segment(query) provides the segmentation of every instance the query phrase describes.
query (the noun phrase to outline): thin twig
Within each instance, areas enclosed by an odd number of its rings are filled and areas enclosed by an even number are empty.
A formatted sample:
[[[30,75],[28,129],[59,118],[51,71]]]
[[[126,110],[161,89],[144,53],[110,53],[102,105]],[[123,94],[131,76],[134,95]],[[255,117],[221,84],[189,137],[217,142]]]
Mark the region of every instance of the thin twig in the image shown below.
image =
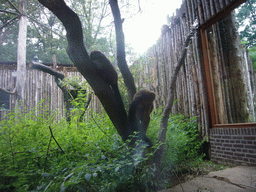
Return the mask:
[[[65,153],[58,143],[54,136],[53,135],[51,127],[49,125],[50,133],[51,131],[51,136],[55,141],[59,148],[63,153],[64,155]]]
[[[47,160],[50,146],[52,136],[51,135],[50,140],[48,146],[46,157],[44,168],[44,170],[45,172]]]
[[[112,138],[99,126],[93,116],[93,114],[91,114],[91,116],[97,127],[108,137],[112,140],[114,139]]]
[[[9,0],[7,0],[12,7],[21,15],[22,15],[22,14],[18,8]]]

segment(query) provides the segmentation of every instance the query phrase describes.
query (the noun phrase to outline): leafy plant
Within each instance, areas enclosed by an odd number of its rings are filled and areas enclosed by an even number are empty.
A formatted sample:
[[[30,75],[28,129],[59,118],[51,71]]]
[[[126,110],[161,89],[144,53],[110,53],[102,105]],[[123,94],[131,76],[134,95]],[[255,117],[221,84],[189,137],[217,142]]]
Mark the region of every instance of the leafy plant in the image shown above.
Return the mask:
[[[148,182],[152,176],[148,165],[144,161],[150,158],[149,156],[136,162],[131,158],[133,151],[128,148],[126,144],[122,142],[120,138],[106,114],[94,114],[85,122],[78,122],[74,115],[69,125],[64,119],[59,121],[56,120],[56,112],[51,112],[47,110],[35,111],[41,107],[37,106],[35,109],[28,113],[16,109],[13,113],[9,113],[0,124],[1,129],[0,132],[1,141],[0,146],[0,190],[3,191],[13,190],[18,191],[33,191],[31,190],[43,191],[113,191],[124,188],[133,188],[141,185],[145,187],[144,183]],[[148,155],[153,155],[153,152]]]

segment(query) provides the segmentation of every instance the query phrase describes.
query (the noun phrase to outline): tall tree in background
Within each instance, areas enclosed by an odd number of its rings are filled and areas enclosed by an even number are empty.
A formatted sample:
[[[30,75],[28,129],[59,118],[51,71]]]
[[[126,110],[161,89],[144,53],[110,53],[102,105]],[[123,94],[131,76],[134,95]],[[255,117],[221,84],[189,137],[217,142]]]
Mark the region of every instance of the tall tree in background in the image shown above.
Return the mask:
[[[236,15],[238,26],[240,38],[242,42],[243,45],[249,50],[249,54],[253,62],[254,69],[256,69],[256,0],[248,0],[238,9],[238,13]]]
[[[35,0],[29,0],[27,7],[28,24],[27,53],[27,62],[28,62],[34,59],[36,54],[39,60],[45,63],[52,63],[52,54],[56,55],[58,63],[72,63],[71,61],[66,53],[67,41],[65,37],[66,32],[65,29],[59,20],[43,6]],[[109,36],[107,28],[110,23],[108,22],[103,22],[104,19],[111,16],[107,0],[87,1],[86,2],[73,0],[68,2],[70,2],[71,6],[78,14],[82,21],[83,27],[85,45],[88,46],[88,50],[100,50],[109,55],[111,52],[109,44]],[[17,45],[18,25],[17,21],[20,13],[18,11],[18,3],[12,1],[12,6],[9,2],[5,1],[0,3],[0,26],[5,26],[0,29],[0,61],[16,61],[17,57],[16,51],[17,49]]]
[[[238,11],[238,14],[236,15],[238,23],[238,26],[241,31],[240,32],[240,37],[242,41],[245,41],[244,44],[247,47],[245,48],[249,48],[256,45],[256,0],[247,0],[241,7]]]

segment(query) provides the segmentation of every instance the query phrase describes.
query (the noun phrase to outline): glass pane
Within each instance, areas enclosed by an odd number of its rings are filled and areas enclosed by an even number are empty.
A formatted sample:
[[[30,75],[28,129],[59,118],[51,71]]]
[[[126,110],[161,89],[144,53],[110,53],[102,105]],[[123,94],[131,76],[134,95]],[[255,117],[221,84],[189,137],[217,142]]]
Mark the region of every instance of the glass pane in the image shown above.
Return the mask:
[[[255,0],[249,2],[251,5],[244,8],[245,4],[211,27],[207,29],[207,33],[208,43],[207,47],[210,66],[210,70],[214,100],[214,105],[217,111],[218,122],[219,124],[256,122],[255,113],[255,89],[254,64],[256,67],[256,31],[255,29],[256,23],[253,18],[256,18],[256,14],[253,16],[255,8]]]

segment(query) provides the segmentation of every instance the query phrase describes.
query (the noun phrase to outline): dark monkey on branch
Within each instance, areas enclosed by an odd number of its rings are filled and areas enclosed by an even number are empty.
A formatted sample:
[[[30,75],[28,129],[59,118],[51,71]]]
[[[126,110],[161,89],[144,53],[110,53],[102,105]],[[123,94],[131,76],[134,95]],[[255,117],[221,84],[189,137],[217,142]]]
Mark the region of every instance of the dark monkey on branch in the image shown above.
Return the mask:
[[[118,87],[118,76],[116,71],[114,67],[109,60],[104,54],[99,51],[92,51],[90,55],[90,60],[96,65],[97,69],[96,74],[104,81],[109,85],[110,85],[115,94],[121,95],[120,94]]]
[[[130,105],[128,117],[127,122],[128,135],[125,136],[127,139],[129,135],[133,135],[135,131],[138,132],[139,139],[142,140],[150,147],[152,146],[150,139],[146,136],[146,132],[149,124],[150,118],[150,114],[153,109],[153,102],[155,98],[155,93],[145,90],[139,90],[134,96],[133,100]],[[111,87],[114,93],[116,101],[118,108],[121,104],[123,107],[123,103],[118,87],[118,76],[116,71],[114,67],[104,54],[99,51],[92,51],[90,55],[90,60],[94,63],[97,68],[96,74]],[[134,146],[136,139],[133,139],[129,145]]]
[[[143,141],[150,147],[152,146],[152,142],[150,140],[146,135],[146,133],[150,120],[150,113],[152,112],[153,108],[153,102],[155,98],[155,93],[145,90],[139,90],[134,96],[133,100],[130,105],[128,117],[128,130],[130,131],[130,135],[131,135],[135,132],[134,131],[138,132],[138,139]],[[130,144],[134,146],[136,140],[132,139],[132,140]]]
[[[124,106],[123,103],[121,95],[118,88],[118,76],[116,71],[114,67],[109,60],[102,52],[98,51],[92,51],[90,55],[90,59],[92,63],[93,62],[97,68],[96,74],[111,87],[114,93],[116,101],[117,107],[122,106]],[[126,116],[125,118],[127,118]]]
[[[97,71],[97,75],[113,88],[112,86],[113,86],[117,85],[118,77],[117,73],[114,67],[109,60],[102,52],[98,51],[92,51],[90,55],[90,59],[96,66],[98,70]]]

